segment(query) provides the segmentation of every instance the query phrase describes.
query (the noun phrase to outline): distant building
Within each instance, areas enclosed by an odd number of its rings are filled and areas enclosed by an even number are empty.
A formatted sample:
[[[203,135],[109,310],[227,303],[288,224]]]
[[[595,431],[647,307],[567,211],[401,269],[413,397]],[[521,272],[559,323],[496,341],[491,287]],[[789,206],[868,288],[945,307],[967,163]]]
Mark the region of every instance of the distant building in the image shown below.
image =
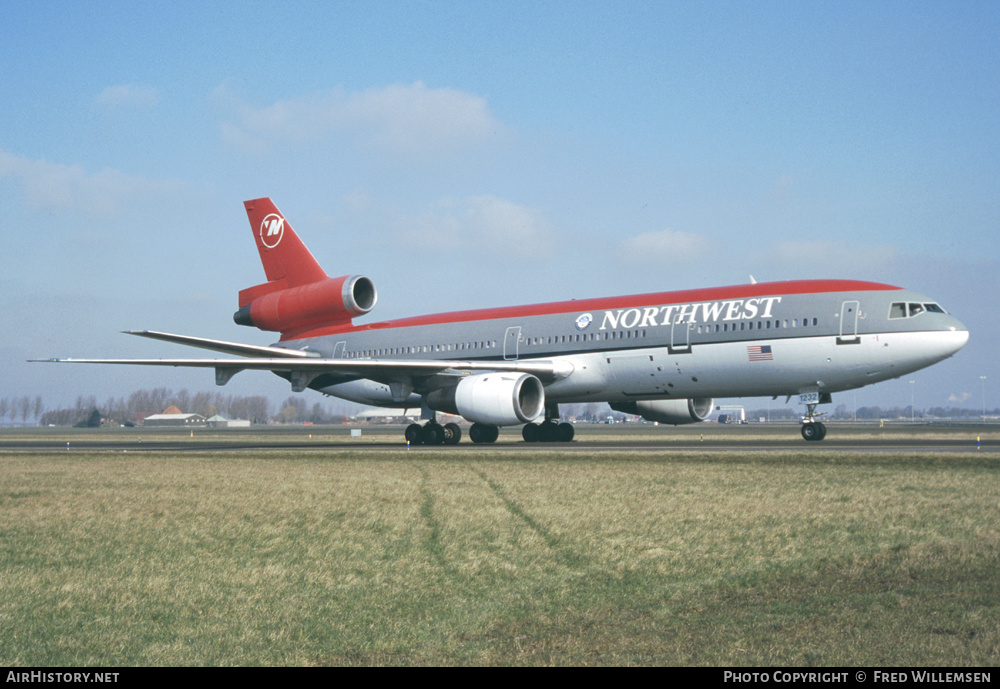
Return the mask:
[[[355,414],[351,419],[356,422],[374,424],[385,423],[383,424],[413,422],[420,421],[421,413],[420,409],[407,409],[369,408]]]
[[[193,413],[189,414],[182,413],[177,407],[172,405],[162,413],[148,416],[143,420],[143,427],[204,427],[208,424],[206,418],[198,414]]]
[[[210,427],[219,428],[235,428],[250,427],[251,424],[249,420],[245,420],[235,419],[231,420],[221,416],[222,415],[216,415],[206,420],[206,424]]]

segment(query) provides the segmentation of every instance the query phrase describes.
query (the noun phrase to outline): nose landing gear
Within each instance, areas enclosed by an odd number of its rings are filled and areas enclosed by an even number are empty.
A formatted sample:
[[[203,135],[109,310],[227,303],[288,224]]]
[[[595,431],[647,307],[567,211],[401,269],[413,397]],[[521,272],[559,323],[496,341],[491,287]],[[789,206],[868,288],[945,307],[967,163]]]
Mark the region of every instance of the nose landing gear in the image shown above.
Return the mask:
[[[801,434],[804,440],[817,442],[823,440],[826,436],[827,429],[825,425],[819,421],[819,418],[825,414],[816,414],[816,409],[817,403],[807,403],[807,415],[802,419]]]

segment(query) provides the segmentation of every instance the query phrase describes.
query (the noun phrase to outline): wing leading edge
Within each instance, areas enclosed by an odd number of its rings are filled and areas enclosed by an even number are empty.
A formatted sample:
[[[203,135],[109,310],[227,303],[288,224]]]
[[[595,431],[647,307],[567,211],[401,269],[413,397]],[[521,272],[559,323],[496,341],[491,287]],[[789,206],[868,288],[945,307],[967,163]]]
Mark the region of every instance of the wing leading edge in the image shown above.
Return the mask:
[[[546,383],[567,377],[574,369],[573,364],[563,360],[510,361],[434,360],[409,360],[339,359],[323,358],[315,353],[276,347],[250,345],[151,331],[129,331],[130,334],[242,356],[244,358],[166,359],[110,359],[56,358],[32,361],[39,362],[215,368],[216,384],[223,385],[242,370],[269,370],[290,379],[294,392],[300,392],[321,375],[332,374],[349,379],[365,378],[389,385],[403,383],[410,387],[414,377],[454,376],[493,371],[530,373]]]

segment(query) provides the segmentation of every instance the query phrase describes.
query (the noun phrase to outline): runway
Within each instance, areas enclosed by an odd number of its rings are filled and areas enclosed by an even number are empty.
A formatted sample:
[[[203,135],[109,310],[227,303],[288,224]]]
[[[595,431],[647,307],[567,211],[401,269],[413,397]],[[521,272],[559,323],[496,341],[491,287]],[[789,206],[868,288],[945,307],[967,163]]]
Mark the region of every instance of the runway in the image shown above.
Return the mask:
[[[402,439],[402,427],[362,427],[360,437],[351,437],[350,429],[338,427],[287,427],[221,431],[202,429],[193,432],[133,429],[71,432],[67,429],[42,429],[0,434],[0,452],[71,453],[93,452],[122,453],[204,453],[297,452],[341,454],[360,451],[444,455],[459,453],[544,454],[557,453],[575,454],[705,452],[715,453],[762,452],[843,453],[992,453],[1000,451],[1000,429],[970,426],[879,428],[850,426],[832,427],[826,440],[819,442],[802,441],[796,426],[758,428],[706,426],[675,428],[644,426],[621,428],[594,426],[578,426],[576,439],[569,443],[525,443],[516,428],[505,429],[495,444],[472,444],[466,437],[456,446],[408,446]]]

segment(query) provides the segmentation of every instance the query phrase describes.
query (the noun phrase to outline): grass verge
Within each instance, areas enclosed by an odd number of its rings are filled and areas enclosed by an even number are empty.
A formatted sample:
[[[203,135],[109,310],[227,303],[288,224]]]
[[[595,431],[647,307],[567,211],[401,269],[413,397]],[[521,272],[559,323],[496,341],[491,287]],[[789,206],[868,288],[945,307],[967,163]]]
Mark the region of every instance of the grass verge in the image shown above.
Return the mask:
[[[995,665],[1000,657],[1000,484],[998,455],[899,454],[838,456],[832,452],[563,454],[553,449],[529,457],[501,457],[476,448],[428,458],[357,449],[326,456],[311,453],[73,454],[0,455],[0,662],[8,665],[643,664],[782,665]]]

